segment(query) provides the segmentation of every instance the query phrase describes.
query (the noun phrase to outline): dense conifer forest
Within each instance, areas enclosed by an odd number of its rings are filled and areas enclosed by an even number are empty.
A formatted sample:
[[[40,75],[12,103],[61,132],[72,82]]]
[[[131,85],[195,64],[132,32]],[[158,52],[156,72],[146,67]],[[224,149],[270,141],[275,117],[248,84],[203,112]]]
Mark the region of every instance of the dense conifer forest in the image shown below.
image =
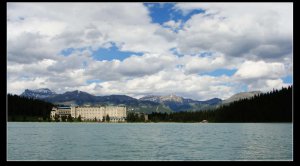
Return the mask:
[[[275,90],[255,96],[249,99],[244,99],[231,103],[228,105],[223,105],[218,108],[214,110],[210,110],[194,112],[180,112],[168,114],[164,113],[153,113],[148,115],[149,121],[154,122],[200,122],[203,120],[207,120],[210,122],[292,122],[292,86],[279,90]]]
[[[243,99],[226,105],[222,105],[214,110],[208,110],[193,112],[158,113],[154,112],[148,115],[148,122],[200,122],[207,119],[210,122],[292,122],[292,112],[293,108],[292,99],[292,86],[279,90],[275,90],[255,96],[249,99]],[[50,103],[41,100],[29,98],[8,94],[8,121],[49,121],[50,111],[54,105]],[[144,115],[138,115],[134,113],[128,113],[127,118],[127,122],[144,122],[145,120]]]
[[[52,110],[53,104],[46,102],[41,100],[23,97],[16,95],[8,94],[7,97],[8,103],[7,107],[8,111],[8,121],[50,121],[50,111]]]

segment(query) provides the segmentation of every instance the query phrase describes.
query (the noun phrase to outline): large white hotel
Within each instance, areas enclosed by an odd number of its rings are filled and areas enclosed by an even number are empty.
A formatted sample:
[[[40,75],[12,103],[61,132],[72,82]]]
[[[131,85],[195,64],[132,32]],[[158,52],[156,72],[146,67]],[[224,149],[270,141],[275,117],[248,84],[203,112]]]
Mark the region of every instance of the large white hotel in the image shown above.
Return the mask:
[[[103,120],[103,117],[109,116],[111,122],[124,122],[126,119],[126,107],[124,106],[96,106],[92,107],[88,106],[72,106],[70,107],[54,107],[51,112],[50,117],[53,121],[54,120],[56,115],[61,119],[62,115],[66,117],[70,116],[74,118],[78,118],[80,116],[83,121],[90,120],[94,120],[101,121]]]

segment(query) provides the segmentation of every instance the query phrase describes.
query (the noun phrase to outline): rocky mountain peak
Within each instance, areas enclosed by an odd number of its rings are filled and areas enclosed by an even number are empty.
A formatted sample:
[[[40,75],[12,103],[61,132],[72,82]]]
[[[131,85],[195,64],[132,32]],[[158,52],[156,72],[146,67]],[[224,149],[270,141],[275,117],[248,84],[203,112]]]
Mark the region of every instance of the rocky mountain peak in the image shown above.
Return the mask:
[[[20,95],[23,96],[32,98],[36,98],[40,99],[50,97],[56,95],[56,93],[47,88],[42,88],[38,89],[33,89],[35,90],[25,89],[25,91]]]
[[[162,101],[170,101],[181,102],[182,103],[183,102],[183,98],[179,96],[176,96],[175,94],[171,94],[166,96],[161,96],[160,99]]]

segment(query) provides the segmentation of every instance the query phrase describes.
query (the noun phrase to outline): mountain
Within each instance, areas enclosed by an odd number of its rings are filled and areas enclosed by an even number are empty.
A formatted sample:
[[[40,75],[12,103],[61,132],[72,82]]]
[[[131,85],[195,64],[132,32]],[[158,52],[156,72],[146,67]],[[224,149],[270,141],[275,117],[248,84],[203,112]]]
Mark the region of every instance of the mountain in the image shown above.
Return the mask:
[[[66,92],[62,94],[59,94],[53,97],[43,99],[54,104],[65,105],[125,105],[128,109],[129,110],[137,112],[149,113],[154,112],[168,112],[168,113],[172,112],[172,110],[168,108],[166,108],[159,104],[151,101],[140,101],[134,98],[124,95],[117,95],[99,96],[95,96],[85,92],[79,91],[74,91],[70,92]]]
[[[88,93],[76,90],[74,91],[66,92],[62,94],[54,95],[56,96],[51,96],[47,98],[43,98],[47,101],[50,102],[57,104],[72,105],[76,105],[93,104],[96,100],[96,96],[92,95]]]
[[[97,96],[97,97],[96,101],[99,102],[103,102],[109,104],[124,104],[133,105],[138,103],[138,100],[134,98],[124,95],[110,95],[108,96]]]
[[[143,97],[138,100],[143,101],[149,101],[158,103],[163,105],[166,107],[167,107],[176,112],[185,111],[197,111],[201,110],[214,108],[219,104],[220,104],[222,100],[217,98],[214,98],[209,100],[203,101],[199,101],[191,99],[188,99],[172,94],[171,95],[163,96],[154,96],[152,95]]]
[[[260,91],[252,91],[250,92],[244,92],[238,93],[225,100],[222,101],[222,104],[229,104],[229,103],[243,99],[248,99],[255,96],[256,95],[262,94],[262,92]]]
[[[150,101],[159,103],[160,101],[160,96],[148,95],[150,96],[145,96],[139,99],[139,100],[144,101]]]
[[[261,123],[272,122],[278,123],[279,122],[284,122],[293,123],[294,119],[293,118],[293,86],[284,87],[280,90],[277,89],[269,92],[258,95],[246,100],[240,100],[232,103],[228,105],[224,105],[212,111],[185,112],[167,114],[157,113],[148,115],[148,120],[152,122],[201,122],[206,121],[210,122],[245,123],[252,123],[257,122]],[[238,94],[235,96],[244,96],[242,92],[242,94]],[[256,94],[256,92],[248,92],[251,94]]]
[[[171,94],[172,95],[162,96],[155,96],[153,95],[145,96],[139,99],[139,100],[146,101],[151,101],[159,103],[171,102],[182,103],[194,103],[203,104],[207,104],[211,105],[220,103],[222,100],[218,98],[215,98],[204,101],[200,101],[191,99],[185,98]]]
[[[26,89],[20,96],[31,98],[38,99],[42,99],[55,96],[56,94],[56,93],[47,88],[40,88],[42,89],[38,89],[32,90]]]
[[[217,105],[221,103],[223,101],[221,99],[217,98],[213,98],[205,101],[203,101],[204,104],[213,105]]]
[[[229,99],[222,102],[222,100],[218,98],[214,98],[209,100],[204,101],[200,101],[181,97],[174,94],[163,96],[156,96],[152,95],[143,97],[139,99],[136,99],[129,96],[123,95],[96,96],[82,91],[78,91],[78,90],[66,92],[62,94],[57,94],[46,88],[41,89],[31,90],[27,89],[23,92],[21,96],[41,99],[45,101],[60,105],[124,105],[130,110],[138,112],[150,113],[153,112],[168,112],[194,111],[209,110],[215,108],[222,103],[230,102],[244,96],[250,96],[246,94],[237,94],[237,96],[233,96],[233,99]],[[251,92],[248,93],[252,94]]]
[[[153,95],[145,96],[139,99],[139,100],[144,101],[150,101],[159,103],[168,102],[175,102],[182,103],[184,99],[182,97],[171,94],[172,95],[162,96],[155,96]]]
[[[184,102],[184,98],[179,96],[177,96],[173,94],[170,95],[165,96],[161,96],[160,98],[161,102],[170,102],[183,103]]]

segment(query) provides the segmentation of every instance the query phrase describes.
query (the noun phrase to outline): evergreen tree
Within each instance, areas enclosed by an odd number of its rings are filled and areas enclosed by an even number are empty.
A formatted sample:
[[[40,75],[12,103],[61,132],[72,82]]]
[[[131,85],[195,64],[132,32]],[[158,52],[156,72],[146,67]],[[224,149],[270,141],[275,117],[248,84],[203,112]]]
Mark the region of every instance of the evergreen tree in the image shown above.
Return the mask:
[[[156,122],[165,122],[169,121],[174,122],[200,122],[203,120],[207,120],[210,122],[292,122],[292,113],[293,109],[292,104],[292,86],[279,90],[275,90],[263,94],[257,95],[249,99],[244,99],[231,103],[228,105],[223,105],[213,110],[207,110],[195,112],[177,112],[168,114],[166,113],[161,113],[153,112],[148,115],[149,121]],[[129,113],[128,118],[132,121],[134,121]]]
[[[17,121],[47,121],[50,115],[51,110],[54,105],[51,103],[46,102],[38,99],[29,98],[16,95],[9,94],[7,95],[8,105],[8,120]]]
[[[73,122],[74,120],[72,116],[68,116],[67,121],[69,122]]]
[[[82,119],[80,114],[77,119],[79,122],[82,122]]]
[[[110,118],[108,114],[107,115],[105,120],[108,122],[110,121]]]

